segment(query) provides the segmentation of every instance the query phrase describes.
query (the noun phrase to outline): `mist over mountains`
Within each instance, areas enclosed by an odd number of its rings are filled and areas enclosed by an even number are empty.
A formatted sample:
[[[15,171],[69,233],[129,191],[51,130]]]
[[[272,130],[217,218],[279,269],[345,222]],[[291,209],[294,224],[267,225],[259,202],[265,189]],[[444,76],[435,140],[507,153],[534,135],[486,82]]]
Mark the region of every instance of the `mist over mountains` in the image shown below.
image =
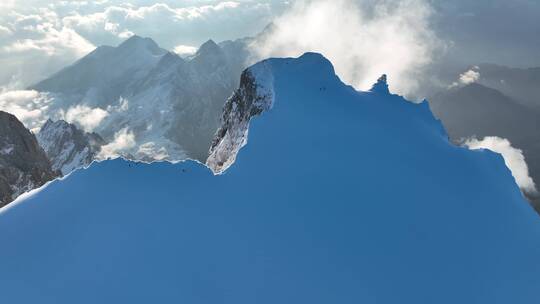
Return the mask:
[[[66,175],[77,169],[89,166],[93,161],[119,157],[148,162],[165,160],[175,162],[189,158],[206,162],[214,135],[219,126],[223,107],[227,99],[238,85],[240,76],[249,54],[246,49],[249,39],[216,43],[210,40],[203,44],[194,55],[184,58],[159,47],[152,39],[133,36],[116,47],[102,46],[52,76],[29,87],[27,91],[16,91],[2,94],[8,109],[21,109],[16,111],[36,134],[37,139],[27,129],[29,139],[38,142],[41,147],[22,160],[32,163],[32,159],[47,157],[43,162],[44,177],[37,180],[17,181],[7,177],[1,191],[4,203],[8,203],[22,193],[40,186],[57,176]],[[17,143],[11,138],[6,138],[6,148]]]
[[[108,142],[131,140],[126,143],[120,144],[105,157],[121,155],[134,159],[178,161],[189,157],[205,162],[212,138],[218,126],[223,104],[237,85],[240,73],[247,59],[238,52],[244,46],[238,42],[228,41],[221,46],[210,40],[203,44],[193,56],[184,58],[160,48],[152,39],[133,36],[117,47],[102,46],[63,70],[29,88],[52,95],[54,100],[48,104],[47,114],[54,119],[67,119],[85,130],[97,132]]]
[[[245,66],[254,59],[251,48],[276,30],[274,25],[270,25],[256,37],[218,43],[208,39],[193,55],[183,57],[159,47],[152,39],[134,35],[116,47],[102,46],[52,76],[29,87],[35,99],[42,98],[43,102],[33,103],[41,117],[62,123],[46,124],[51,129],[39,133],[38,137],[50,159],[54,170],[59,170],[65,175],[77,168],[88,166],[93,160],[119,157],[150,162],[158,160],[179,161],[189,158],[205,162],[210,152],[214,135],[219,130],[225,103],[239,83],[240,75]],[[538,127],[537,95],[538,69],[519,69],[487,64],[471,66],[461,77],[460,83],[429,98],[433,111],[443,122],[453,140],[459,145],[470,138],[493,136],[508,139],[514,147],[521,149],[534,181],[540,180],[540,142],[535,131]],[[39,130],[38,119],[32,119],[34,129]],[[529,194],[531,200],[536,200],[536,195]],[[95,138],[84,134],[96,134]]]
[[[540,76],[539,69],[535,68],[526,69],[512,68],[491,64],[481,64],[472,66],[462,74],[460,80],[449,88],[429,98],[431,108],[436,116],[441,119],[451,138],[458,144],[462,144],[471,138],[482,140],[487,137],[496,137],[509,140],[512,146],[520,150],[524,157],[528,171],[521,174],[529,175],[536,184],[540,179],[540,135],[538,131],[540,127],[540,104],[539,93]],[[525,191],[534,204],[536,208],[540,208],[540,202],[538,194],[534,187],[528,187]]]

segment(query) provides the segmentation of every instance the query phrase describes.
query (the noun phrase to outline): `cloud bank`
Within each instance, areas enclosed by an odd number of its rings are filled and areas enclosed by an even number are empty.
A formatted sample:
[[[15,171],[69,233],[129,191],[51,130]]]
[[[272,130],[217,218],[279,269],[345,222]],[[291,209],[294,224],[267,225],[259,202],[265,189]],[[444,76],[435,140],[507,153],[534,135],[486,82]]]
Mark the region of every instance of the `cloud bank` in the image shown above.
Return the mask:
[[[0,110],[13,114],[28,128],[35,133],[47,119],[46,113],[52,100],[47,93],[43,93],[32,90],[15,90],[13,91],[8,91],[0,92]]]
[[[21,13],[16,10],[3,10],[0,14],[0,64],[3,68],[0,72],[0,87],[22,89],[26,86],[41,79],[46,76],[71,63],[94,49],[94,45],[71,28],[66,26],[59,15],[53,10],[46,8],[34,8],[30,13]]]
[[[181,56],[187,56],[195,54],[197,50],[197,47],[186,45],[177,45],[173,50],[175,53]]]
[[[468,139],[464,144],[471,149],[487,149],[499,153],[503,156],[506,166],[510,169],[518,185],[525,193],[532,194],[538,194],[534,181],[530,176],[527,164],[521,150],[516,148],[512,147],[510,142],[506,139],[498,137],[492,136],[480,140],[475,138]]]
[[[135,137],[132,131],[131,131],[126,127],[115,133],[114,140],[106,145],[102,146],[100,152],[97,156],[98,159],[105,159],[116,158],[121,156],[130,149],[136,146]]]
[[[431,29],[430,22],[433,12],[428,2],[423,0],[391,0],[378,2],[367,0],[360,1],[346,0],[300,0],[281,16],[274,20],[274,26],[268,29],[253,46],[256,59],[276,57],[298,56],[307,51],[320,52],[334,64],[337,74],[345,81],[359,89],[369,89],[380,75],[387,74],[393,91],[405,95],[412,94],[418,87],[419,74],[433,59],[435,52],[443,46]]]
[[[92,132],[109,114],[108,112],[100,108],[90,108],[89,106],[80,104],[69,108],[65,113],[61,112],[61,118],[70,123],[75,123],[83,128],[87,132]]]

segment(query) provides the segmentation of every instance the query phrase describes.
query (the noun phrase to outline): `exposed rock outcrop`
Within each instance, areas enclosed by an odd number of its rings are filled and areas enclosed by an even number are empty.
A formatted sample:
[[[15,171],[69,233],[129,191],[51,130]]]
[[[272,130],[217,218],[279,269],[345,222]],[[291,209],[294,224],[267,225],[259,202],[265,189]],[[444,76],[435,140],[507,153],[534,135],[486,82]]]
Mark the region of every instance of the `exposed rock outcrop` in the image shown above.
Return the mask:
[[[44,151],[40,146],[35,136],[14,116],[6,112],[0,111],[0,207],[9,203],[21,194],[28,191],[41,186],[47,182],[61,175],[60,172],[52,169],[51,164]]]
[[[46,153],[51,162],[53,170],[60,170],[64,176],[76,169],[88,166],[93,161],[103,145],[106,143],[98,133],[88,133],[79,129],[74,125],[63,120],[59,120],[55,122],[48,120],[43,126],[37,136],[37,140]]]
[[[220,127],[217,131],[211,146],[207,164],[215,173],[219,174],[226,170],[235,160],[237,153],[247,142],[247,136],[249,125],[251,118],[271,108],[273,103],[273,77],[269,67],[264,61],[246,70],[242,73],[239,87],[231,97],[227,101],[223,110],[222,123]]]

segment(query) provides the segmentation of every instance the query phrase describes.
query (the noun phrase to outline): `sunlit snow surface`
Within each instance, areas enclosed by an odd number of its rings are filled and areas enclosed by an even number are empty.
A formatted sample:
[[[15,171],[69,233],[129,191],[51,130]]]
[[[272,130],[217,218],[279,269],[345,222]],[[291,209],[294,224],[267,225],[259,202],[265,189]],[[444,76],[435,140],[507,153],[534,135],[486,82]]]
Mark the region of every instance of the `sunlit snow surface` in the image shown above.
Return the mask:
[[[241,150],[236,162],[223,175],[215,176],[205,167],[196,163],[138,165],[121,160],[107,161],[79,171],[0,213],[0,303],[7,303],[341,303],[537,303],[540,283],[540,220],[524,199],[500,156],[487,151],[471,151],[451,145],[425,104],[415,105],[395,96],[356,92],[339,81],[328,62],[315,53],[296,59],[274,59],[269,62],[274,73],[275,101],[272,109],[253,120],[250,127],[248,144]]]

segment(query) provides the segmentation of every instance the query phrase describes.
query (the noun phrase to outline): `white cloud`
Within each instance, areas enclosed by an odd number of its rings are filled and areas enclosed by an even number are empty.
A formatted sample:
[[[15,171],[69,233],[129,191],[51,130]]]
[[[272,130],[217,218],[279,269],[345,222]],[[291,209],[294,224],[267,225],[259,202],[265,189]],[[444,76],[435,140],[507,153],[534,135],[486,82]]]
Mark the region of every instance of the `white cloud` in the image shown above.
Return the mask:
[[[64,23],[92,41],[98,40],[113,44],[126,37],[128,33],[151,37],[164,47],[172,49],[179,44],[197,45],[211,38],[218,40],[233,39],[257,33],[264,25],[270,21],[274,7],[283,7],[284,4],[261,3],[254,1],[218,1],[207,0],[203,1],[161,1],[157,3],[152,1],[132,1],[128,4],[123,1],[110,1],[98,8],[94,8],[91,13],[84,13],[82,9],[70,12],[62,19]]]
[[[477,71],[473,69],[471,69],[461,74],[459,78],[460,83],[466,85],[477,82],[478,81],[480,77],[480,73]]]
[[[174,48],[174,52],[181,56],[187,56],[195,54],[197,50],[197,47],[186,45],[178,45]]]
[[[108,105],[107,108],[107,112],[124,112],[128,110],[129,110],[129,100],[121,96],[120,97],[116,106]]]
[[[0,13],[0,27],[9,29],[9,35],[1,34],[4,30],[0,30],[0,63],[2,67],[0,71],[0,86],[12,85],[9,81],[17,74],[19,89],[38,81],[53,73],[94,49],[94,45],[81,36],[73,29],[65,26],[57,13],[47,8],[33,8],[32,13],[24,14],[14,10],[7,14]]]
[[[5,36],[11,35],[12,33],[12,32],[8,27],[0,25],[0,37]]]
[[[475,138],[469,139],[464,144],[471,149],[487,149],[499,153],[503,156],[506,166],[510,169],[519,187],[525,192],[531,194],[537,193],[537,190],[533,180],[530,176],[527,164],[521,150],[516,148],[512,147],[510,142],[506,139],[492,136],[493,137],[486,137],[481,140]]]
[[[442,44],[431,30],[430,21],[432,10],[427,0],[394,0],[374,2],[367,0],[356,1],[350,0],[302,0],[296,2],[291,9],[274,21],[275,26],[259,41],[253,47],[257,59],[273,56],[281,57],[288,56],[298,56],[307,51],[320,52],[334,64],[337,74],[345,81],[360,89],[369,89],[380,75],[388,73],[393,91],[403,94],[409,94],[418,88],[418,76],[422,69],[430,63],[435,52]]]
[[[134,133],[126,127],[115,133],[113,141],[108,144],[101,147],[101,150],[97,157],[99,159],[104,159],[115,158],[120,156],[127,151],[132,148],[136,145]]]
[[[94,130],[109,114],[108,112],[100,108],[91,108],[85,105],[77,105],[69,108],[65,113],[63,119],[71,123],[75,123],[82,127],[86,132],[90,132]]]
[[[119,33],[118,32],[118,37],[122,39],[126,39],[136,34],[134,34],[134,33],[128,30],[125,30],[123,31]]]
[[[450,88],[455,87],[467,85],[474,83],[476,83],[480,78],[479,66],[475,66],[460,75],[458,81],[453,83],[450,86]]]
[[[42,93],[31,90],[16,90],[14,91],[5,91],[0,93],[0,110],[13,114],[28,128],[36,133],[47,118],[46,114],[49,104],[52,100],[47,93]]]
[[[153,142],[148,142],[146,143],[141,145],[138,150],[137,153],[137,157],[141,159],[163,160],[168,158],[169,156],[168,152],[165,147],[159,147]]]

